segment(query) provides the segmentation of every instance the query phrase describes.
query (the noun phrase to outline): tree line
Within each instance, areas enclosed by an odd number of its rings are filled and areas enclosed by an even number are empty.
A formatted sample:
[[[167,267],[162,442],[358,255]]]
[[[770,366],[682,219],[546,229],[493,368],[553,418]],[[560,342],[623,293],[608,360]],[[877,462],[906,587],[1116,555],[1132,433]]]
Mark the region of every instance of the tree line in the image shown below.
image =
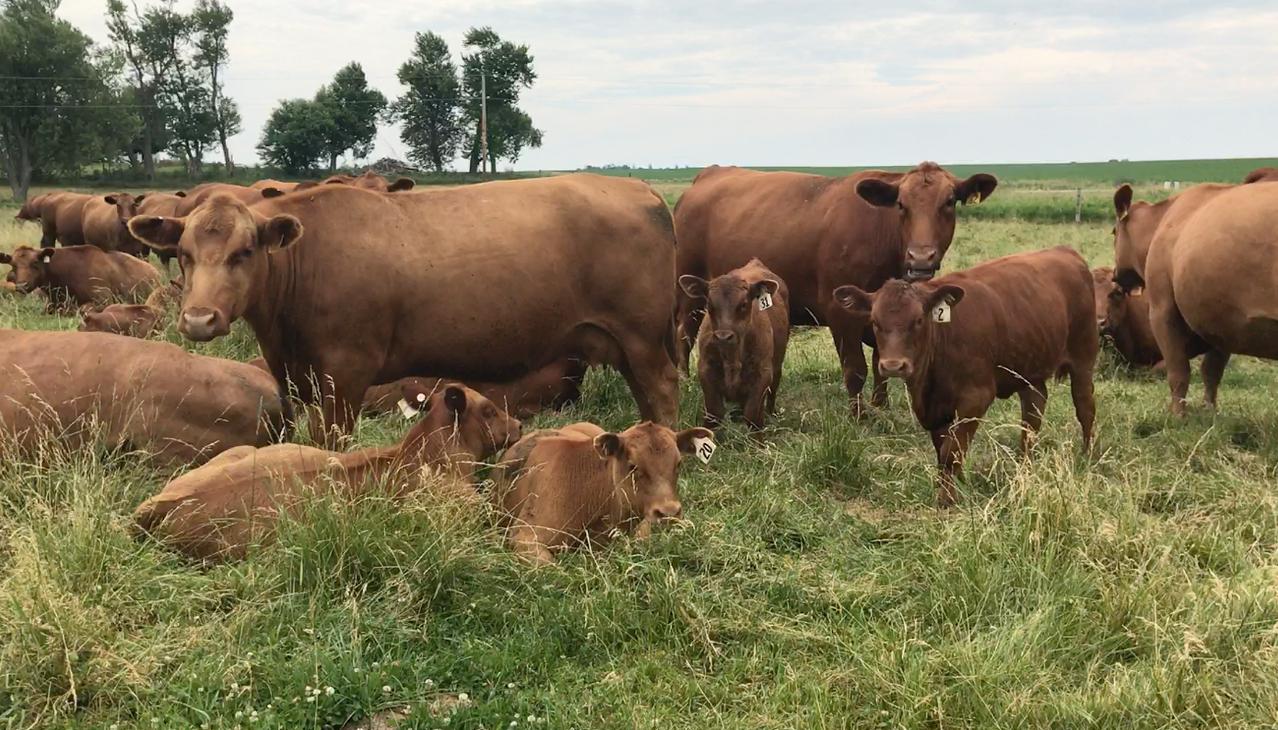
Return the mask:
[[[56,14],[61,0],[0,0],[0,159],[14,198],[23,199],[36,176],[80,177],[89,165],[127,165],[136,178],[155,179],[157,156],[165,154],[179,161],[190,178],[205,176],[205,157],[218,153],[225,176],[236,170],[228,139],[243,130],[239,107],[225,92],[229,32],[235,14],[223,0],[197,0],[190,12],[179,12],[175,0],[157,0],[151,5],[105,0],[109,44],[101,46]],[[525,148],[541,146],[542,133],[518,106],[520,94],[537,80],[529,48],[502,39],[489,27],[467,32],[458,66],[442,37],[430,32],[417,33],[410,58],[399,68],[397,78],[407,91],[393,101],[371,86],[358,62],[347,64],[311,98],[283,100],[270,116],[257,147],[262,162],[294,174],[335,167],[345,153],[359,160],[371,154],[379,123],[399,122],[410,161],[428,170],[444,171],[459,155],[469,160],[469,172],[481,172],[481,97],[487,96],[489,171],[496,171],[497,160],[516,161]]]

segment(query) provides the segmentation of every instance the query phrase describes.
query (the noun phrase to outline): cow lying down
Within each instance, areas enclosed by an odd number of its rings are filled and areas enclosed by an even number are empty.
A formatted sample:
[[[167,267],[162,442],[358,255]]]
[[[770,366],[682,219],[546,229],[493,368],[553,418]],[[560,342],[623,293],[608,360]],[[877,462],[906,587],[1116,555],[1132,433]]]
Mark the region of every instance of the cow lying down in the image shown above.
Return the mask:
[[[422,393],[413,399],[426,413],[398,445],[341,453],[293,444],[280,444],[263,448],[243,447],[234,449],[168,483],[161,492],[140,504],[133,516],[138,534],[147,534],[191,558],[212,561],[243,559],[250,545],[271,539],[279,512],[298,509],[307,497],[329,494],[355,495],[380,487],[398,498],[425,485],[424,474],[432,473],[463,495],[474,495],[473,475],[476,464],[520,437],[520,424],[474,390],[452,385],[429,397]]]
[[[237,445],[267,445],[285,430],[286,409],[272,377],[246,364],[191,354],[174,345],[92,332],[48,332],[0,330],[0,451],[11,446],[30,452],[53,439],[75,449],[90,443],[145,451],[167,464],[199,463]]]
[[[506,453],[494,476],[496,484],[491,496],[514,551],[534,563],[550,563],[555,551],[583,543],[604,543],[617,531],[647,538],[654,524],[683,514],[677,486],[681,455],[695,452],[701,439],[708,441],[714,436],[707,428],[694,428],[678,432],[651,422],[643,422],[620,433],[609,433],[593,423],[578,423],[558,429],[538,431],[522,439]]]

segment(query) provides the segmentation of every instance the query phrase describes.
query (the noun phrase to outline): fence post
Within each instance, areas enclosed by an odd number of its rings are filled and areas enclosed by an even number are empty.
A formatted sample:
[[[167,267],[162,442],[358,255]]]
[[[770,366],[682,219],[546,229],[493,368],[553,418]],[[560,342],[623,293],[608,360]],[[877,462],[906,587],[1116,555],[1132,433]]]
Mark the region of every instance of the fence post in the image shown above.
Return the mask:
[[[1081,187],[1076,189],[1076,201],[1075,224],[1081,224],[1082,200],[1082,194]]]

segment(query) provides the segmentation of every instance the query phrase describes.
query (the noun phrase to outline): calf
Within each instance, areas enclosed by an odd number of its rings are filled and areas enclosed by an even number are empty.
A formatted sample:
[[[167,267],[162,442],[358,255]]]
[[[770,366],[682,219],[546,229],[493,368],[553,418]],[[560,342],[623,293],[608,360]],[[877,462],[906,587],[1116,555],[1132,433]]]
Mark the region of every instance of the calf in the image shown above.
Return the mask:
[[[1131,366],[1162,369],[1162,357],[1150,323],[1148,302],[1143,293],[1138,291],[1126,292],[1113,281],[1113,268],[1101,267],[1093,270],[1095,303],[1097,314],[1098,329],[1101,336],[1109,338],[1118,354]]]
[[[308,498],[323,494],[359,495],[381,487],[397,499],[430,483],[424,476],[433,471],[446,489],[474,497],[474,465],[520,437],[520,424],[474,390],[451,385],[432,395],[418,392],[410,400],[426,414],[398,445],[341,453],[285,443],[264,448],[245,447],[234,449],[168,483],[160,493],[144,501],[133,514],[137,534],[147,534],[189,557],[206,561],[241,560],[251,545],[273,536],[276,520],[281,511],[296,513]]]
[[[0,451],[11,446],[23,452],[38,452],[51,441],[75,448],[92,445],[141,451],[168,465],[199,463],[238,445],[267,445],[286,432],[291,415],[271,376],[243,363],[192,354],[174,345],[94,332],[0,331]]]
[[[607,433],[592,423],[579,423],[559,429],[534,432],[512,447],[497,469],[492,499],[508,529],[508,541],[515,552],[535,563],[552,563],[554,551],[585,542],[606,542],[616,530],[647,538],[654,524],[683,514],[676,483],[682,454],[693,453],[696,439],[712,439],[712,432],[700,427],[677,432],[647,421],[618,433]]]
[[[470,382],[465,384],[476,390],[514,416],[526,419],[548,409],[557,410],[577,400],[587,366],[587,362],[574,358],[562,358],[509,383]],[[384,415],[398,410],[398,402],[407,388],[429,393],[456,381],[433,377],[408,377],[386,384],[369,387],[365,395],[361,411],[364,415]]]
[[[1082,429],[1084,452],[1090,447],[1095,410],[1092,377],[1099,346],[1091,273],[1080,254],[1065,246],[1047,250],[1004,257],[923,284],[892,279],[873,295],[846,284],[833,292],[840,306],[869,318],[880,350],[879,368],[885,376],[905,379],[918,423],[931,433],[939,464],[938,505],[949,506],[956,502],[956,482],[969,442],[993,399],[1020,396],[1023,422],[1022,451],[1027,452],[1040,425],[1047,399],[1046,380],[1069,375],[1075,412]]]
[[[691,274],[680,276],[679,284],[688,297],[706,302],[707,317],[702,322],[697,341],[699,357],[698,374],[704,397],[705,425],[714,429],[724,421],[726,401],[741,406],[746,423],[755,431],[763,429],[768,414],[775,413],[775,401],[781,378],[790,327],[789,294],[785,284],[756,257],[743,266],[716,278],[710,282]]]
[[[144,339],[165,327],[164,316],[166,310],[145,304],[111,304],[99,309],[87,304],[81,311],[82,323],[78,329],[82,332],[100,332],[124,335]]]
[[[50,247],[38,249],[20,245],[11,255],[0,253],[0,263],[12,266],[15,286],[19,292],[28,293],[38,288],[44,289],[49,297],[49,310],[73,310],[84,304],[108,304],[115,301],[138,302],[147,297],[161,282],[160,272],[148,263],[123,253],[103,251],[95,246],[81,245],[57,249]]]

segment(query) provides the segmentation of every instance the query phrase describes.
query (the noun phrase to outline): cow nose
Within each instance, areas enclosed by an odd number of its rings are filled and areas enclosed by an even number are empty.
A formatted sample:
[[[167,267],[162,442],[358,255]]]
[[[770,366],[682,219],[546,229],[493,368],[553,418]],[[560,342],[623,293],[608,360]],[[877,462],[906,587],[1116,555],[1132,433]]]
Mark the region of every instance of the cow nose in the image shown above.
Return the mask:
[[[733,341],[736,337],[735,333],[729,330],[716,330],[714,333],[715,338],[720,342],[725,343]]]
[[[908,377],[912,371],[912,366],[908,360],[902,359],[881,359],[879,365],[881,373],[886,376],[901,377]]]
[[[651,509],[649,516],[652,521],[660,521],[679,518],[682,514],[682,504],[676,500],[668,503],[655,506]]]
[[[216,325],[217,319],[216,312],[207,308],[192,308],[183,310],[180,328],[188,338],[197,341],[208,341],[217,336]]]
[[[506,443],[509,444],[517,441],[522,438],[522,423],[518,419],[511,417],[510,420],[510,425],[507,431],[507,436]]]

